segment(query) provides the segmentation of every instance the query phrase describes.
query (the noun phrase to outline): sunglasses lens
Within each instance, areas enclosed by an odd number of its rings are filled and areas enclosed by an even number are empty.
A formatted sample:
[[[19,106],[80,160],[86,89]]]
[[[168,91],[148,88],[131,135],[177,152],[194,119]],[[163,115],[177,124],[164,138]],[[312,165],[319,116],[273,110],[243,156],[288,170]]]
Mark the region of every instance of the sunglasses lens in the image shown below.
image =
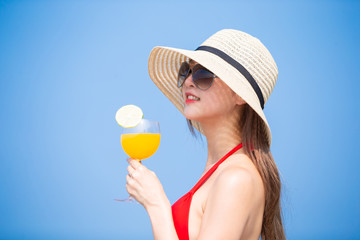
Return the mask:
[[[214,74],[205,69],[198,69],[193,75],[193,81],[197,86],[199,88],[203,90],[207,90],[212,85],[214,78]]]
[[[178,80],[177,84],[178,88],[182,87],[183,84],[187,77],[190,70],[190,67],[188,63],[187,62],[183,62],[179,70],[178,75]]]

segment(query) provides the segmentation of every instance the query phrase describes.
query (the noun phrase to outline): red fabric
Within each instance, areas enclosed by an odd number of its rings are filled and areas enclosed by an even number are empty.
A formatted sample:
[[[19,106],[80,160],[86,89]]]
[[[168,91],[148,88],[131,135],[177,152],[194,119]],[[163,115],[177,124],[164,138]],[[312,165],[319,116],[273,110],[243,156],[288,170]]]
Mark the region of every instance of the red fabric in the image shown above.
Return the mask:
[[[172,206],[172,211],[173,219],[175,227],[179,240],[189,240],[188,225],[189,212],[192,199],[194,194],[206,181],[218,167],[224,161],[235,152],[241,148],[243,144],[239,144],[209,169],[206,173],[189,192],[182,197],[176,202]]]

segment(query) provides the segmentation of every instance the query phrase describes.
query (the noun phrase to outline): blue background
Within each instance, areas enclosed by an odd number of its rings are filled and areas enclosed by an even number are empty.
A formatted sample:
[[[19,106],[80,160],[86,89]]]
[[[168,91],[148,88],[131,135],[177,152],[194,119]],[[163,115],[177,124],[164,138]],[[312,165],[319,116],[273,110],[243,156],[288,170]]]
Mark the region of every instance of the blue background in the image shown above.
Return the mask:
[[[267,46],[277,63],[279,70],[278,82],[265,108],[265,113],[271,126],[273,139],[272,152],[280,170],[283,183],[282,203],[284,214],[284,224],[288,239],[360,239],[360,184],[359,123],[360,3],[356,1],[185,1],[178,2],[65,1],[0,1],[0,239],[153,239],[149,218],[141,205],[115,202],[114,198],[125,197],[126,156],[120,145],[121,129],[114,120],[116,110],[127,103],[142,107],[146,118],[160,121],[162,130],[161,147],[152,158],[143,162],[146,166],[155,171],[162,182],[168,197],[172,203],[190,189],[202,173],[206,158],[206,142],[193,138],[187,128],[185,119],[150,80],[147,70],[148,55],[153,47],[159,45],[190,49],[194,49],[215,32],[224,28],[239,29],[259,38]]]

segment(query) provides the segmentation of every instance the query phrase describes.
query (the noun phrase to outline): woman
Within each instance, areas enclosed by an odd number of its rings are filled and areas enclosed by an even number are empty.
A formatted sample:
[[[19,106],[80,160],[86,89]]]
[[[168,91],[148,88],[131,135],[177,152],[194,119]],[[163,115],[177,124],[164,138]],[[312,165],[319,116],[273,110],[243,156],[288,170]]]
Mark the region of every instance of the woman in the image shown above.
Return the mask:
[[[126,188],[130,195],[143,205],[149,214],[155,239],[192,239],[260,239],[285,239],[281,216],[280,196],[281,186],[278,170],[270,152],[271,136],[270,129],[262,109],[274,87],[278,73],[276,64],[266,47],[257,39],[241,31],[225,29],[214,34],[194,51],[163,47],[155,47],[150,54],[149,63],[149,73],[152,80],[185,116],[192,131],[196,128],[207,138],[208,155],[205,169],[202,177],[192,190],[171,206],[156,175],[135,160],[129,159],[129,163]]]

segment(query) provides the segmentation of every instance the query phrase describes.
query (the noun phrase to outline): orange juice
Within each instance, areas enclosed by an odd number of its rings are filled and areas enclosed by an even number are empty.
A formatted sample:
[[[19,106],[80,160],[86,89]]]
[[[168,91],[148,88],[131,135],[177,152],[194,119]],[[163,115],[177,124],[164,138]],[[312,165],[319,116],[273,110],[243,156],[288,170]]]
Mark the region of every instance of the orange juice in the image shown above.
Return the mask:
[[[160,142],[160,133],[130,133],[128,134],[122,134],[121,137],[121,143],[123,148],[127,155],[134,159],[145,159],[153,155],[157,150],[159,146]]]

